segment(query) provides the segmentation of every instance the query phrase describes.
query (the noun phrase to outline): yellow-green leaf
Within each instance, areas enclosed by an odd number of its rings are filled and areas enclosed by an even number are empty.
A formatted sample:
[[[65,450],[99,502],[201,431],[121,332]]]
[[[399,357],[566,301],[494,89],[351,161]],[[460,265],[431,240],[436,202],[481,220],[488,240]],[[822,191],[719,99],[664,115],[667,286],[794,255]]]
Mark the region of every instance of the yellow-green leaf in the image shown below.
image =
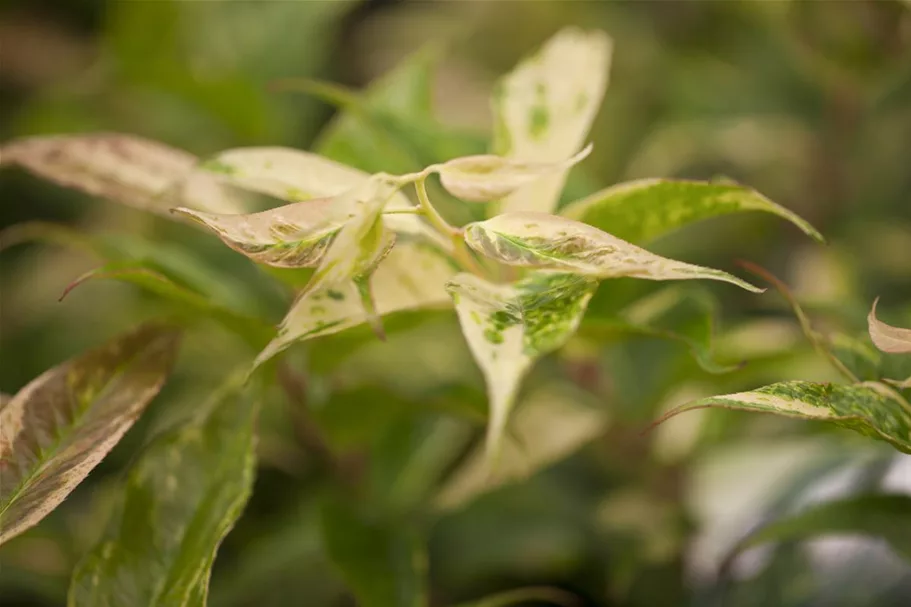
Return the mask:
[[[561,211],[561,215],[589,224],[632,243],[646,243],[677,229],[703,219],[740,212],[753,211],[768,212],[788,220],[817,241],[822,242],[823,238],[810,224],[788,209],[773,202],[754,190],[734,183],[657,179],[644,179],[615,185],[570,204]]]
[[[231,387],[204,406],[192,420],[155,439],[129,472],[124,490],[122,506],[110,524],[106,537],[81,561],[73,575],[69,599],[70,607],[110,607],[124,605],[145,605],[159,607],[205,607],[211,568],[219,545],[241,513],[252,488],[255,466],[254,443],[255,402],[251,396]]]
[[[693,402],[674,409],[664,416],[661,421],[683,412],[706,407],[715,407],[773,413],[785,416],[805,419],[829,421],[835,424],[887,442],[900,451],[911,454],[911,408],[899,394],[884,384],[873,382],[851,385],[789,381],[769,385],[752,391],[712,397]]]
[[[47,371],[20,390],[0,412],[0,543],[33,526],[58,505],[85,477],[115,445],[161,388],[175,359],[179,338],[178,330],[169,326],[150,322],[102,346]]]
[[[522,379],[538,358],[562,346],[577,329],[597,283],[592,279],[575,275],[544,272],[532,275],[513,285],[494,284],[470,274],[459,274],[446,285],[452,295],[462,330],[470,349],[486,380],[490,414],[487,433],[487,455],[495,457]]]
[[[607,85],[612,43],[604,32],[568,28],[559,32],[546,43],[537,54],[525,60],[499,82],[492,98],[494,118],[494,153],[519,161],[542,163],[559,162],[576,154],[582,146],[601,103]],[[526,211],[551,212],[555,208],[565,181],[566,171],[562,170],[517,190],[506,198],[500,206],[503,212]]]
[[[911,329],[900,328],[889,325],[877,319],[876,314],[877,299],[874,303],[868,316],[868,325],[870,336],[877,348],[884,352],[891,353],[911,353]]]
[[[465,240],[473,249],[499,262],[509,265],[574,273],[600,279],[625,276],[651,280],[713,279],[731,283],[754,292],[763,291],[726,272],[685,263],[659,256],[591,226],[572,220],[543,213],[517,212],[503,214],[485,221],[469,224],[465,229]]]

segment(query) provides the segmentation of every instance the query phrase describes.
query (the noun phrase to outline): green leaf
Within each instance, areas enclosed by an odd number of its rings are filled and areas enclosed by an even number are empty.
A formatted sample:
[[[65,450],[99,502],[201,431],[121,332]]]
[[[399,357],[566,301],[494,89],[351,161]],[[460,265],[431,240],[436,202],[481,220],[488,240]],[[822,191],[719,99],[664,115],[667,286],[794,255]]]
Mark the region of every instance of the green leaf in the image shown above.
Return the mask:
[[[465,229],[465,242],[478,252],[499,262],[509,265],[567,272],[602,279],[624,276],[652,280],[712,279],[731,283],[754,292],[763,291],[726,272],[676,261],[656,255],[591,226],[572,220],[543,213],[516,212],[503,214],[485,221],[469,224]]]
[[[130,471],[126,484],[122,509],[114,519],[105,538],[80,562],[73,576],[69,599],[70,606],[148,605],[153,606],[205,606],[211,567],[218,547],[241,513],[251,491],[255,467],[254,442],[255,402],[249,395],[230,385],[189,422],[155,439]]]
[[[561,211],[561,215],[592,225],[633,243],[646,243],[677,229],[703,219],[745,211],[759,211],[771,213],[788,220],[817,241],[824,242],[823,237],[807,222],[791,211],[771,201],[754,190],[734,183],[689,181],[661,179],[644,179],[615,185],[570,204]]]
[[[47,371],[24,387],[0,412],[0,520],[0,543],[5,541],[34,525],[58,505],[85,477],[115,445],[162,387],[176,356],[180,333],[172,327],[150,322],[102,346]]]
[[[488,202],[505,197],[518,189],[555,173],[564,172],[588,156],[593,148],[591,144],[572,157],[552,162],[530,162],[493,155],[485,155],[469,156],[453,159],[439,165],[433,165],[427,170],[435,170],[439,173],[442,185],[450,193],[468,202]]]
[[[380,263],[372,277],[373,295],[377,315],[381,316],[400,311],[431,307],[446,307],[451,301],[444,284],[456,271],[449,259],[434,248],[420,242],[406,241],[392,248],[387,258]],[[256,365],[261,364],[296,342],[334,333],[366,322],[369,318],[360,302],[360,295],[353,281],[315,290],[298,298],[279,326],[278,334],[259,356]]]
[[[492,284],[471,274],[459,274],[446,285],[452,295],[462,330],[470,349],[486,380],[490,414],[486,445],[489,459],[496,455],[522,379],[538,358],[562,346],[576,330],[582,318],[585,308],[595,289],[596,281],[580,276],[552,273],[537,273],[512,285]]]
[[[323,506],[321,514],[321,529],[326,552],[339,571],[361,607],[423,607],[428,604],[427,589],[427,557],[422,540],[414,530],[394,527],[385,521],[375,520],[356,510],[350,501],[330,500]]]
[[[530,602],[535,603],[544,603],[558,606],[571,607],[577,605],[579,601],[577,597],[557,588],[539,587],[524,588],[506,591],[477,600],[459,604],[457,607],[508,607],[514,605],[526,605]]]
[[[701,408],[714,407],[772,413],[795,418],[827,421],[877,439],[885,441],[903,453],[911,453],[911,408],[898,393],[882,383],[870,382],[848,386],[835,384],[800,381],[788,381],[769,385],[752,391],[707,398],[675,408],[660,419],[656,424],[682,412]]]
[[[870,336],[875,345],[883,352],[892,353],[911,353],[911,329],[906,329],[892,326],[882,322],[876,318],[876,311],[877,299],[874,303],[868,316],[868,324]]]
[[[603,32],[568,28],[559,32],[547,42],[539,52],[521,63],[498,83],[492,101],[495,125],[493,153],[520,161],[543,163],[559,162],[576,154],[582,146],[601,103],[607,84],[611,58],[612,42]],[[512,193],[500,205],[503,212],[531,211],[551,212],[555,209],[566,178],[566,169]]]
[[[64,186],[140,209],[167,216],[169,208],[181,204],[195,209],[225,213],[242,211],[240,203],[218,185],[217,181],[207,174],[194,170],[198,158],[189,153],[160,143],[129,135],[106,133],[85,135],[42,136],[17,140],[0,147],[0,163],[20,166],[40,177]]]
[[[736,546],[729,559],[747,549],[767,543],[798,540],[828,534],[858,534],[875,536],[888,542],[897,553],[911,561],[911,496],[895,494],[871,494],[855,496],[811,506],[793,515],[771,522],[750,535]]]

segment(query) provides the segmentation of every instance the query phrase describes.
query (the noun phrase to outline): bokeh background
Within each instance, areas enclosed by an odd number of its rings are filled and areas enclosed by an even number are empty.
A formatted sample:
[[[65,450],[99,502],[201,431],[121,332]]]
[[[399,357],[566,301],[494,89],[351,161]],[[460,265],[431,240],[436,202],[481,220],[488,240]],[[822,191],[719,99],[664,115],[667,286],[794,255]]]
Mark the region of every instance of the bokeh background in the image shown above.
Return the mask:
[[[453,605],[519,586],[556,586],[592,606],[896,606],[910,604],[911,570],[880,540],[840,536],[755,549],[719,572],[730,546],[757,524],[818,501],[877,487],[911,493],[910,458],[847,432],[782,419],[725,412],[692,412],[646,434],[641,433],[665,408],[700,396],[746,389],[784,379],[836,380],[836,376],[807,345],[785,304],[774,292],[756,296],[711,284],[685,288],[685,305],[661,321],[681,334],[670,340],[618,332],[581,340],[537,366],[517,415],[512,471],[487,488],[463,472],[484,426],[483,388],[450,312],[427,312],[389,320],[390,341],[377,343],[360,329],[292,351],[291,360],[307,372],[300,403],[269,402],[260,425],[260,464],[254,496],[216,561],[210,599],[213,607],[353,605],[337,570],[321,545],[318,512],[331,473],[353,481],[376,518],[382,545],[366,559],[389,558],[401,529],[417,525],[428,547],[432,605]],[[655,252],[736,272],[738,257],[763,265],[789,284],[821,330],[864,339],[866,313],[878,295],[882,320],[911,327],[911,4],[899,1],[718,1],[712,2],[488,1],[199,1],[5,0],[0,7],[0,139],[47,133],[121,131],[157,139],[203,156],[237,145],[280,145],[310,149],[338,111],[323,101],[270,86],[279,78],[310,77],[362,90],[431,44],[446,44],[433,89],[440,126],[483,144],[489,125],[488,95],[494,80],[564,25],[605,29],[615,40],[610,86],[591,136],[596,149],[573,176],[568,198],[639,177],[734,178],[803,215],[830,240],[822,247],[776,218],[750,214],[703,222],[656,243]],[[99,538],[124,471],[149,436],[184,416],[249,352],[217,328],[202,324],[189,335],[180,367],[165,391],[117,449],[50,518],[0,549],[0,603],[9,606],[62,606],[73,563]],[[0,261],[2,360],[0,390],[13,393],[43,370],[161,311],[166,304],[127,285],[99,281],[85,285],[58,304],[63,287],[99,262],[69,247],[40,242],[3,251]],[[59,188],[12,169],[0,172],[0,225],[47,220],[134,243],[140,256],[149,242],[227,301],[278,322],[291,296],[269,276],[195,231]],[[602,286],[589,313],[596,320],[646,296],[666,294],[660,285],[621,280]],[[426,157],[381,151],[349,161],[391,171]],[[707,373],[692,353],[747,365],[722,375]],[[535,418],[535,401],[566,408],[566,416]],[[417,149],[406,136],[391,151]]]

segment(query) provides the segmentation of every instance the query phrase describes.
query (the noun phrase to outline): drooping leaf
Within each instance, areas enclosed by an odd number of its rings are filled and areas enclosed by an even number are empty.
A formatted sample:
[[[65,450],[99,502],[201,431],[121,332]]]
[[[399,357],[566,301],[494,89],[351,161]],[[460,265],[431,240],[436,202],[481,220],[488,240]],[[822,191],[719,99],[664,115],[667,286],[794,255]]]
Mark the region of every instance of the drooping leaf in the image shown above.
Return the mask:
[[[601,103],[607,84],[610,65],[612,42],[603,32],[567,28],[559,32],[545,44],[539,52],[521,63],[498,83],[492,101],[494,120],[494,153],[520,161],[552,163],[571,157],[581,148]],[[510,194],[500,205],[502,212],[530,211],[553,212],[565,181],[565,169]]]
[[[754,190],[734,183],[655,179],[643,179],[615,185],[570,204],[561,211],[561,215],[586,223],[633,243],[647,243],[672,231],[703,219],[746,211],[768,212],[788,220],[817,241],[824,242],[823,237],[807,222],[791,211],[771,201]]]
[[[876,311],[877,299],[874,303],[868,316],[868,326],[871,339],[877,347],[884,352],[891,353],[911,353],[911,329],[907,329],[891,326],[876,319]]]
[[[537,273],[512,285],[497,285],[469,274],[459,274],[448,284],[466,341],[486,380],[490,412],[487,434],[487,448],[489,457],[496,454],[522,379],[536,359],[562,346],[575,332],[596,286],[596,282],[586,277],[555,273]]]
[[[591,144],[570,158],[552,162],[537,162],[520,160],[493,155],[468,156],[454,159],[433,167],[440,175],[441,183],[448,192],[468,202],[488,202],[505,197],[520,188],[553,174],[566,171],[589,155],[592,148]]]
[[[911,561],[911,496],[900,494],[869,494],[852,496],[842,499],[823,503],[809,507],[795,514],[769,523],[740,542],[732,552],[730,559],[744,550],[770,542],[790,541],[832,534],[858,534],[875,536],[888,542],[897,553]]]
[[[357,599],[361,607],[425,607],[428,603],[426,550],[418,533],[413,529],[393,527],[388,521],[376,520],[357,510],[350,501],[330,500],[323,507],[321,513],[321,530],[326,552]]]
[[[886,441],[903,453],[911,453],[911,408],[899,394],[884,384],[873,382],[851,385],[790,381],[773,384],[751,391],[707,398],[675,408],[661,418],[660,422],[680,413],[700,408],[715,407],[771,413],[796,418],[827,421],[871,437]]]
[[[251,491],[255,466],[254,443],[254,419],[256,408],[254,397],[231,386],[216,397],[189,422],[155,439],[132,468],[126,481],[122,509],[112,521],[106,536],[79,564],[73,576],[69,599],[69,606],[153,605],[163,607],[205,607],[209,577],[218,546],[237,520]]]
[[[210,176],[194,169],[198,159],[189,153],[160,143],[129,135],[109,133],[97,133],[84,135],[41,136],[12,141],[0,148],[0,163],[20,166],[39,176],[64,186],[140,209],[164,215],[168,215],[168,209],[179,204],[204,211],[224,213],[243,212],[242,206]]]
[[[712,279],[731,283],[754,292],[763,291],[725,272],[673,260],[656,255],[591,226],[572,220],[543,213],[525,212],[506,213],[485,221],[469,224],[465,229],[465,242],[478,252],[507,265],[562,271],[602,279],[624,276],[652,280]]]
[[[0,542],[4,542],[35,524],[57,506],[85,477],[120,439],[163,385],[176,356],[179,334],[173,327],[150,322],[102,346],[47,371],[24,387],[0,412]]]
[[[418,242],[407,241],[397,245],[377,268],[372,280],[376,313],[381,316],[399,311],[428,307],[440,307],[450,304],[450,298],[445,289],[445,282],[456,273],[450,261],[436,249]],[[281,323],[277,336],[257,358],[257,366],[296,342],[334,333],[366,322],[367,318],[364,308],[359,304],[359,293],[352,281],[310,292],[297,300]]]

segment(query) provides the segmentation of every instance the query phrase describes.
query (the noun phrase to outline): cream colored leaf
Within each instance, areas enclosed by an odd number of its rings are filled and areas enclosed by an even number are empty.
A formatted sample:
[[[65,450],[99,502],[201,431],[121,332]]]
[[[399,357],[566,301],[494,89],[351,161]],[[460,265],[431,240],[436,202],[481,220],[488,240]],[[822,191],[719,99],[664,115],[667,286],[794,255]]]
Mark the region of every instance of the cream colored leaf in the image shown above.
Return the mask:
[[[70,493],[116,444],[161,388],[175,359],[180,333],[172,327],[156,324],[147,324],[104,345],[47,371],[28,384],[0,410],[0,544],[32,526],[51,511]]]
[[[469,224],[465,229],[465,240],[474,250],[507,265],[564,271],[601,279],[624,276],[652,280],[712,279],[732,283],[754,292],[763,291],[725,272],[677,261],[659,256],[591,226],[572,220],[543,213],[517,212],[500,215],[486,221]]]
[[[381,316],[400,311],[449,305],[451,301],[444,284],[456,272],[445,254],[424,243],[413,241],[406,241],[396,245],[378,267],[372,277],[373,293],[377,314]],[[335,286],[319,289],[298,298],[280,325],[277,336],[259,355],[255,364],[260,365],[294,343],[334,333],[362,324],[368,320],[356,286],[352,280]]]
[[[537,181],[549,175],[566,171],[589,155],[592,148],[590,144],[577,154],[567,159],[555,162],[531,162],[493,155],[482,155],[457,158],[433,167],[439,173],[442,184],[446,190],[455,196],[470,202],[488,202],[500,199],[524,186]]]
[[[39,176],[64,186],[150,212],[167,215],[170,208],[181,204],[199,210],[224,213],[242,212],[243,208],[211,175],[195,170],[197,158],[188,152],[135,136],[110,133],[32,137],[11,141],[0,148],[0,164],[18,165]]]
[[[494,153],[520,161],[543,163],[559,162],[577,153],[582,146],[601,103],[607,85],[612,46],[610,38],[603,32],[566,28],[550,39],[537,54],[525,60],[499,82],[492,101],[495,124]],[[503,212],[526,211],[553,212],[565,181],[566,170],[562,170],[524,187],[509,195],[500,205]]]
[[[596,284],[594,280],[574,275],[541,272],[512,285],[497,285],[470,274],[459,274],[446,285],[452,295],[462,330],[470,349],[486,380],[489,402],[490,418],[487,431],[487,452],[489,457],[495,457],[522,379],[537,358],[562,346],[577,329]]]
[[[868,317],[868,327],[871,338],[876,347],[884,352],[891,353],[911,353],[911,329],[900,328],[889,325],[880,321],[876,317],[876,308],[878,301],[878,297],[874,302]]]

